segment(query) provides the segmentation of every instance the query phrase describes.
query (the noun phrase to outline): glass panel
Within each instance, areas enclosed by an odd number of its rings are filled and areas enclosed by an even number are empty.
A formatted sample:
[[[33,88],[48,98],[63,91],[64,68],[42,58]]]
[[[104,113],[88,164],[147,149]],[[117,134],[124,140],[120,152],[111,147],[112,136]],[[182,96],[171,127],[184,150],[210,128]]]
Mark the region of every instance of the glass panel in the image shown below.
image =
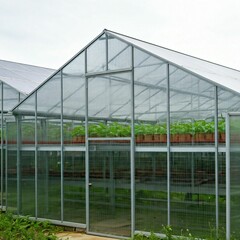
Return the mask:
[[[145,231],[152,232],[150,231],[159,232],[162,225],[167,226],[167,153],[142,152],[140,153],[136,153],[135,158],[135,169],[136,192],[135,196],[136,202],[136,230]]]
[[[85,80],[84,71],[85,67],[84,56],[84,52],[70,63],[63,69],[63,109],[64,121],[64,144],[85,144],[85,107],[86,106],[85,101]],[[68,120],[66,119],[79,119],[77,120]]]
[[[56,144],[60,145],[61,131],[60,119],[44,118],[38,117],[38,144]]]
[[[12,109],[19,101],[19,92],[9,86],[5,84],[3,84],[3,90],[4,104],[3,108],[4,111],[8,111]]]
[[[20,154],[20,160],[21,158],[20,165],[20,200],[20,207],[19,211],[20,215],[26,215],[35,216],[35,152],[33,151],[21,151]]]
[[[131,198],[130,175],[130,143],[126,141],[121,143],[114,141],[97,142],[99,141],[90,141],[89,148],[89,168],[90,170],[89,175],[90,187],[89,191],[90,217],[90,232],[97,232],[114,235],[123,236],[130,236],[131,224]]]
[[[11,212],[17,214],[17,166],[17,160],[16,162],[17,156],[17,151],[15,150],[8,150],[8,161],[7,180],[7,186],[8,184],[7,193],[7,210]]]
[[[17,112],[24,113],[24,112],[32,115],[33,117],[35,113],[35,93],[30,96],[22,103],[21,104],[16,110]]]
[[[87,72],[95,72],[106,71],[106,37],[104,33],[101,37],[100,37],[92,44],[87,48]]]
[[[61,72],[59,72],[55,75],[40,88],[37,91],[37,102],[38,104],[37,109],[39,115],[40,113],[45,115],[50,114],[55,114],[59,115],[61,112]]]
[[[231,92],[218,88],[218,112],[219,128],[218,126],[219,134],[219,143],[225,145],[225,119],[226,113],[231,112],[240,112],[240,96]]]
[[[134,59],[135,63],[134,74],[134,81],[135,87],[134,91],[135,95],[135,129],[136,143],[143,145],[157,145],[161,144],[166,145],[167,136],[166,133],[167,105],[166,93],[167,83],[167,65],[163,62],[137,49],[134,49]]]
[[[74,222],[81,223],[86,223],[85,216],[86,216],[85,209],[85,152],[65,152],[64,155],[64,221]]]
[[[88,86],[88,106],[89,120],[90,124],[89,127],[89,137],[129,137],[131,132],[130,128],[131,110],[131,96],[130,73],[125,73],[123,74],[109,75],[105,76],[101,76],[94,78],[89,79]]]
[[[171,153],[171,160],[170,164],[171,168],[171,225],[173,226],[174,234],[179,235],[181,234],[181,229],[189,229],[194,236],[204,237],[209,236],[209,231],[215,227],[215,153]],[[224,194],[224,192],[220,192],[220,194]]]
[[[176,145],[180,144],[183,145],[202,144],[213,145],[214,143],[214,124],[215,102],[215,90],[214,86],[208,83],[203,80],[189,74],[181,70],[174,67],[170,66],[170,98],[171,136],[171,144]]]
[[[35,144],[35,119],[31,117],[32,118],[23,119],[21,122],[21,126],[20,124],[21,130],[21,140],[22,144]]]
[[[240,185],[239,181],[240,165],[239,157],[240,153],[240,115],[236,116],[230,116],[230,223],[231,233],[234,233],[234,237],[237,234],[238,237],[240,237],[239,231],[240,217]]]
[[[109,70],[113,70],[125,68],[130,68],[131,66],[131,48],[129,45],[110,36],[108,36],[108,68]]]
[[[218,156],[218,164],[219,162],[218,169],[219,187],[219,224],[220,228],[218,229],[226,229],[226,153],[219,153]]]
[[[85,119],[85,68],[84,53],[82,53],[82,54],[78,56],[70,63],[63,69],[63,112],[64,116],[77,117],[81,119]]]
[[[61,220],[61,159],[60,152],[56,151],[48,151],[50,152],[39,151],[38,154],[38,217],[41,218],[52,219],[57,220]]]

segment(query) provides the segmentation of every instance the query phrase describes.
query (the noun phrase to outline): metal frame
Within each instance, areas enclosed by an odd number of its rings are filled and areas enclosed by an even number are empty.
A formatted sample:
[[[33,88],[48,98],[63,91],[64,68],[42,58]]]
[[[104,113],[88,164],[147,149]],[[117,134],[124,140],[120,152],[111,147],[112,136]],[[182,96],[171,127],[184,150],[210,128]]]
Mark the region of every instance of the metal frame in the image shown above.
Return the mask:
[[[236,112],[231,112],[227,114],[226,119],[226,240],[230,240],[231,238],[231,170],[230,172],[231,164],[231,152],[230,125],[230,118],[233,116],[239,116],[240,119],[240,113]]]
[[[215,144],[203,146],[171,146],[170,141],[170,122],[171,118],[170,113],[170,91],[176,91],[170,85],[170,66],[174,66],[194,76],[201,77],[181,67],[171,63],[152,54],[151,55],[163,60],[166,65],[166,78],[162,79],[167,82],[167,86],[164,88],[138,82],[134,80],[134,48],[139,49],[145,53],[150,54],[142,49],[132,44],[128,45],[131,47],[131,61],[132,67],[118,70],[108,70],[109,57],[108,50],[108,38],[113,37],[118,38],[110,32],[106,32],[106,71],[91,73],[87,73],[87,47],[82,50],[42,84],[40,85],[38,89],[55,75],[61,73],[61,97],[60,101],[61,113],[55,115],[40,113],[37,112],[37,92],[31,93],[31,96],[35,94],[35,106],[34,110],[35,130],[35,144],[32,146],[21,146],[21,115],[16,115],[17,123],[17,191],[18,204],[17,209],[19,215],[21,204],[21,196],[20,155],[20,151],[35,151],[35,218],[38,218],[38,202],[37,198],[38,194],[37,190],[38,186],[37,178],[38,174],[37,170],[38,166],[38,152],[43,151],[61,151],[61,221],[50,221],[60,224],[72,226],[81,226],[86,227],[86,232],[94,234],[90,230],[89,173],[89,141],[94,140],[126,140],[130,142],[130,162],[131,194],[131,237],[135,232],[135,152],[167,152],[167,225],[171,224],[171,158],[171,153],[178,152],[210,152],[215,153],[215,169],[216,223],[217,231],[219,227],[219,203],[218,198],[219,194],[218,161],[218,156],[219,152],[226,152],[226,220],[227,240],[230,240],[230,150],[229,127],[229,117],[235,113],[228,113],[226,120],[226,146],[219,146],[218,139],[218,85],[215,83],[215,92],[213,98],[215,102],[214,108],[215,130]],[[91,120],[97,120],[100,118],[89,117],[88,114],[88,80],[95,77],[122,73],[131,73],[131,112],[127,121],[131,123],[131,137],[121,138],[96,138],[88,136],[88,122]],[[63,123],[64,118],[63,105],[63,76],[62,69],[76,57],[84,52],[85,62],[85,88],[85,116],[81,116],[81,120],[85,120],[85,145],[67,146],[64,145]],[[135,83],[137,85],[159,89],[166,91],[166,102],[167,144],[164,146],[135,146],[135,134],[134,129],[135,117]],[[64,221],[64,151],[85,151],[85,185],[86,191],[85,195],[86,213],[86,224],[69,223]],[[54,116],[60,120],[61,128],[61,141],[59,145],[51,146],[38,145],[37,116]],[[3,82],[1,88],[2,95],[1,130],[1,193],[3,193],[3,149]],[[15,148],[6,145],[6,180],[7,178],[7,151]],[[89,44],[89,46],[100,37],[104,34],[105,30]],[[201,78],[202,80],[212,84],[214,83],[207,79]],[[221,88],[236,94],[235,92],[221,86]],[[109,236],[114,236],[98,233],[96,235]],[[3,203],[3,194],[1,195],[1,206]],[[17,112],[18,105],[17,105],[14,112]],[[206,97],[202,92],[199,95]],[[182,93],[190,93],[187,91],[182,91]],[[119,38],[121,41],[129,43]],[[109,120],[118,120],[114,119],[109,118]],[[80,116],[75,118],[79,120]],[[7,189],[7,180],[6,182],[6,191]]]
[[[3,137],[4,139],[3,132],[3,115],[4,107],[3,100],[4,102],[3,98],[4,99],[3,93],[4,95],[3,90],[3,82],[1,82],[1,162],[0,160],[1,167],[0,165],[1,171],[0,170],[1,174],[1,178],[0,176],[1,182],[1,186],[0,184],[1,192],[0,190],[1,194],[1,198],[0,200],[1,208],[3,208],[3,191],[4,193],[3,186],[3,150],[4,152],[3,148],[4,144],[3,141],[4,141]]]
[[[226,240],[230,240],[231,233],[230,230],[230,213],[231,215],[230,206],[230,116],[231,115],[227,114],[226,119],[226,147],[227,151],[226,152]]]
[[[170,181],[170,154],[171,150],[170,141],[170,72],[169,74],[170,67],[168,63],[167,66],[167,95],[166,93],[167,100],[166,98],[167,104],[167,142],[167,193],[168,191],[167,200],[167,223],[170,227],[171,221],[171,208],[170,203],[171,199],[171,191],[170,186],[171,188]]]

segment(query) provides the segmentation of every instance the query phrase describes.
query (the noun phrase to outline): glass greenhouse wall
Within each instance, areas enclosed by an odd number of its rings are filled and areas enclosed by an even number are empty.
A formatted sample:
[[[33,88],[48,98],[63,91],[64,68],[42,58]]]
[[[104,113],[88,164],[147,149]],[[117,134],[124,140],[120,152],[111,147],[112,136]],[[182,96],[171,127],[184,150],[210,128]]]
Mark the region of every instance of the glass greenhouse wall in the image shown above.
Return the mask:
[[[49,219],[56,223],[87,228],[87,232],[115,236],[130,236],[136,232],[159,232],[163,225],[172,225],[175,235],[180,235],[182,229],[188,228],[196,236],[203,237],[212,229],[227,228],[226,206],[226,163],[227,153],[225,127],[227,112],[240,112],[240,95],[230,90],[145,50],[106,30],[100,35],[12,111],[17,120],[7,122],[6,208],[20,215],[29,215],[38,219]],[[236,137],[237,149],[240,138]],[[236,199],[240,197],[236,190]]]

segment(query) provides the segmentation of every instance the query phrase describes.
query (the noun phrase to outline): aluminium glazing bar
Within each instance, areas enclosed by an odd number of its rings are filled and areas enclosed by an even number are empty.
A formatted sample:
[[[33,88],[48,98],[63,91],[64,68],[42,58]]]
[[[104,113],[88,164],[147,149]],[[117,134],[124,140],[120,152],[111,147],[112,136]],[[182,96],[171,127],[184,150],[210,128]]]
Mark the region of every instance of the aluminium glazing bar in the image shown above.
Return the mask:
[[[135,229],[135,131],[134,126],[135,120],[134,111],[135,107],[134,100],[134,57],[134,49],[132,46],[131,50],[131,54],[132,54],[131,58],[132,66],[131,85],[131,140],[130,144],[131,148],[130,155],[131,153],[130,160],[130,165],[131,177],[130,175],[131,181],[131,237],[135,236],[134,235]]]
[[[86,73],[85,76],[88,78],[92,78],[103,75],[107,75],[118,74],[124,73],[131,72],[131,68],[126,68],[119,70],[120,69],[116,70],[110,70],[99,72],[90,73]]]
[[[38,214],[38,140],[37,117],[37,93],[38,93],[36,90],[35,95],[35,150],[34,148],[35,152],[35,217],[37,220]]]
[[[170,191],[171,191],[170,186],[170,150],[170,81],[169,68],[169,64],[167,64],[167,95],[166,93],[167,100],[166,98],[167,104],[167,141],[167,223],[170,227],[171,222],[171,218],[170,211],[171,210],[170,205],[170,196],[171,198]]]
[[[5,142],[6,140],[5,148],[5,206],[7,210],[8,202],[8,133],[7,135],[8,131],[7,122],[5,122],[5,124],[6,137]]]
[[[1,84],[1,161],[0,165],[1,169],[1,187],[0,185],[1,189],[1,201],[0,199],[1,208],[3,208],[3,190],[4,192],[3,187],[3,150],[4,152],[3,147],[3,139],[4,141],[3,136],[3,111],[4,103],[3,105],[4,98],[3,93],[4,95],[3,90],[3,81]]]
[[[90,224],[89,215],[90,208],[89,197],[89,151],[88,132],[88,79],[89,78],[85,77],[85,150],[86,148],[85,155],[85,187],[86,191],[85,195],[86,207],[86,231],[89,232],[89,222]],[[87,73],[87,48],[85,51],[85,73]]]
[[[215,86],[215,117],[214,115],[215,123],[215,137],[214,135],[215,141],[215,201],[216,207],[215,205],[216,211],[216,217],[215,215],[216,223],[216,237],[218,237],[219,225],[219,181],[218,174],[219,170],[218,157],[218,120],[218,88],[219,87]]]
[[[61,121],[60,127],[61,135],[60,133],[61,141],[60,139],[61,147],[61,222],[63,222],[64,218],[64,156],[63,147],[64,143],[63,138],[63,82],[62,69],[61,72],[61,77],[60,92],[61,90],[60,97],[61,115],[60,121]]]
[[[230,226],[231,225],[230,218],[231,211],[230,213],[230,200],[231,202],[230,195],[230,116],[231,115],[227,114],[226,119],[226,240],[230,240],[231,233],[229,232],[231,231]]]
[[[16,118],[17,124],[17,157],[16,161],[17,179],[17,214],[19,215],[21,211],[20,209],[21,207],[21,186],[20,177],[21,179],[20,172],[21,174],[20,167],[20,158],[21,140],[21,132],[20,130],[21,122],[20,120],[21,116],[17,116]]]

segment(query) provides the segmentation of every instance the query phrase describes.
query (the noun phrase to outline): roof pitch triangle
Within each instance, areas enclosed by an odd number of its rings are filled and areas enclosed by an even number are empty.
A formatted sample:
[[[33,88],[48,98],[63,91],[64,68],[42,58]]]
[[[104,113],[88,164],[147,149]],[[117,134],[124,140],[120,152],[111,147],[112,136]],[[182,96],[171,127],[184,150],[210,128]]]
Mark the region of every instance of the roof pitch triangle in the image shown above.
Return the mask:
[[[134,46],[144,50],[149,53],[176,66],[188,71],[193,74],[201,77],[215,84],[225,87],[234,91],[240,92],[240,71],[208,61],[195,57],[163,47],[131,37],[106,29],[103,31]]]

